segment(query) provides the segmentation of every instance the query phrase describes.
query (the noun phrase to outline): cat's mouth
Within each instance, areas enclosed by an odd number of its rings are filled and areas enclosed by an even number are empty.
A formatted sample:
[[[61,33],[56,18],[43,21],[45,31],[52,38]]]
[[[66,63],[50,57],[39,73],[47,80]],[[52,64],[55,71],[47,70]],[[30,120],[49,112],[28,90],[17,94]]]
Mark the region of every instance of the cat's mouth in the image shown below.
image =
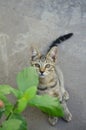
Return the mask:
[[[39,77],[41,78],[45,78],[45,74],[43,73],[39,73]]]
[[[43,74],[38,75],[41,77],[39,78],[45,78],[45,75]]]

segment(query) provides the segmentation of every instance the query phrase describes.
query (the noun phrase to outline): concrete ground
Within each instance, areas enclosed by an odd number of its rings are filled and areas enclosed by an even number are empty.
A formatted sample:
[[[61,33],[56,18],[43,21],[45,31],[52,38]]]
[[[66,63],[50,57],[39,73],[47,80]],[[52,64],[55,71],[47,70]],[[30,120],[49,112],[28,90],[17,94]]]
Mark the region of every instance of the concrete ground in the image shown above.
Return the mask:
[[[58,123],[55,127],[50,126],[48,123],[46,115],[45,115],[35,108],[27,108],[27,109],[24,113],[28,123],[29,130],[86,130],[86,74],[86,0],[31,0],[0,0],[0,84],[9,84],[15,87],[16,87],[16,81],[15,83],[16,74],[25,67],[29,65],[31,53],[30,48],[32,44],[37,46],[39,47],[41,51],[45,51],[48,46],[55,38],[66,33],[73,32],[74,36],[70,39],[59,46],[58,53],[58,63],[63,72],[65,81],[65,86],[69,92],[70,96],[70,98],[68,102],[68,106],[73,116],[72,122],[68,123],[67,123],[60,119]]]

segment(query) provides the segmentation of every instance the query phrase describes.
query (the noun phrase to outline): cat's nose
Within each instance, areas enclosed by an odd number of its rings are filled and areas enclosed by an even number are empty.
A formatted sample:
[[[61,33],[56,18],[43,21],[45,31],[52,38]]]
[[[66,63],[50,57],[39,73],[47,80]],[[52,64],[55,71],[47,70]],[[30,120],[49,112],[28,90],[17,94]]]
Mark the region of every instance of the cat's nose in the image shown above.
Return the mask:
[[[44,71],[40,71],[41,75],[43,75]]]
[[[41,67],[40,70],[41,75],[43,75],[43,74],[45,70],[46,69]]]

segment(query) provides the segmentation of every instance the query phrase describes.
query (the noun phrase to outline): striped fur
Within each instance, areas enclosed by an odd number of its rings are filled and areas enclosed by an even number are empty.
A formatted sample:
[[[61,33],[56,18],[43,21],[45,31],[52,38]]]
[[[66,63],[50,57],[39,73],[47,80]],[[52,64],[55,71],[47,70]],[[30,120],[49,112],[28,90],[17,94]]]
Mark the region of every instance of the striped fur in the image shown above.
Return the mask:
[[[49,48],[47,52],[47,54],[43,55],[40,53],[38,49],[34,48],[32,48],[32,58],[31,62],[32,66],[34,66],[36,69],[39,75],[39,83],[38,90],[37,94],[41,95],[46,94],[59,98],[60,101],[62,106],[63,106],[64,110],[64,118],[68,123],[72,118],[72,116],[68,109],[67,104],[66,106],[66,102],[69,98],[69,95],[67,91],[65,90],[64,85],[64,80],[62,72],[56,64],[57,50],[57,48],[58,44],[59,44],[64,41],[70,38],[73,34],[74,33],[71,33],[67,34],[63,36],[61,36],[54,41],[52,43]],[[58,119],[57,117],[52,117],[54,118],[49,117],[49,121],[51,125],[55,125],[56,124]]]
[[[57,39],[52,42],[50,46],[48,52],[52,47],[57,46],[66,40],[67,40],[73,36],[73,33],[70,33],[66,34],[57,38]]]

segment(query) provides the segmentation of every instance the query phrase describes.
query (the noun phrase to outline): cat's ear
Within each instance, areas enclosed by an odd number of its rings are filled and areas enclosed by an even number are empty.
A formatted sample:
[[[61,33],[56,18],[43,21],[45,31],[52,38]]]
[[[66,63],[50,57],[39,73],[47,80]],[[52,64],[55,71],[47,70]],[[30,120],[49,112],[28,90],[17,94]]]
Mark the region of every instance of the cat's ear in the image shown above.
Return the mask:
[[[32,46],[31,48],[32,54],[31,58],[32,56],[32,60],[36,59],[36,58],[40,57],[40,54],[37,48]]]
[[[57,47],[52,47],[54,48],[51,48],[47,55],[47,57],[48,57],[54,61],[55,63],[57,56]]]

